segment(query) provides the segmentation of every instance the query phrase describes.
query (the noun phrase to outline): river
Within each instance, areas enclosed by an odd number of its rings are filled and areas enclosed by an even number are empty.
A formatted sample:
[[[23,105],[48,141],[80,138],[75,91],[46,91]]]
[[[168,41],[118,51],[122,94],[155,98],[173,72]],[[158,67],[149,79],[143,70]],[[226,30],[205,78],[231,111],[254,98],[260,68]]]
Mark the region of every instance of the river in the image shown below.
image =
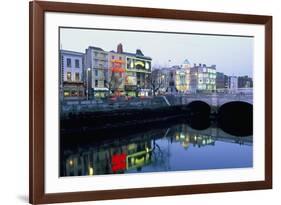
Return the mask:
[[[74,141],[68,142],[62,139],[60,152],[60,176],[75,176],[96,175],[113,174],[136,173],[155,172],[178,171],[235,168],[244,168],[253,166],[253,136],[234,136],[227,133],[216,127],[212,126],[203,130],[197,130],[192,128],[185,122],[178,122],[176,123],[165,124],[165,126],[143,129],[134,129],[124,132],[112,132],[109,130],[102,131],[106,133],[106,137],[98,135],[105,135],[102,132],[87,134],[88,141],[83,142],[83,132],[76,136]],[[61,135],[61,138],[65,140],[68,136]]]

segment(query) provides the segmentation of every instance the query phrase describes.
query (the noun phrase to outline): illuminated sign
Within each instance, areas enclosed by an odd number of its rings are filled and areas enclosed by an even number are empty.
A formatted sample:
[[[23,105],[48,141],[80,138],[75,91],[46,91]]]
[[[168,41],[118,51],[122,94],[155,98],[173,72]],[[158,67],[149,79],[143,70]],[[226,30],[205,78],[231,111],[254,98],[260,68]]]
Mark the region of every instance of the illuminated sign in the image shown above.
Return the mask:
[[[145,70],[143,69],[147,70],[151,69],[151,66],[150,61],[138,59],[127,58],[127,69],[136,69]]]
[[[135,66],[140,65],[138,66],[144,67],[144,65],[145,67],[144,62],[140,61],[136,61],[135,64]]]
[[[147,70],[150,69],[150,64],[148,62],[140,61],[136,61],[135,64],[136,68],[138,65],[139,67],[147,69]]]

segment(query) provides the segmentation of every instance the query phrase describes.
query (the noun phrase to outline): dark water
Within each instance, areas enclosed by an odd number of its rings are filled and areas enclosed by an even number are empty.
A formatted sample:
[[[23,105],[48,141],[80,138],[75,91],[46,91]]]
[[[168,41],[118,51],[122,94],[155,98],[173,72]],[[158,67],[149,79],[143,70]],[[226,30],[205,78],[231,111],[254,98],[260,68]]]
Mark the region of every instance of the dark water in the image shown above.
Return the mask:
[[[139,132],[132,134],[117,134],[111,133],[109,137],[104,138],[99,138],[98,134],[91,133],[90,142],[84,143],[80,143],[79,138],[82,139],[81,134],[77,135],[78,143],[74,142],[68,143],[61,143],[60,176],[71,176],[94,175],[126,173],[135,173],[173,171],[194,170],[253,167],[253,140],[252,136],[243,136],[239,137],[231,135],[218,128],[210,128],[203,130],[194,130],[185,123],[165,125],[165,128],[154,128],[143,132]],[[67,136],[62,136],[62,138],[67,138]]]

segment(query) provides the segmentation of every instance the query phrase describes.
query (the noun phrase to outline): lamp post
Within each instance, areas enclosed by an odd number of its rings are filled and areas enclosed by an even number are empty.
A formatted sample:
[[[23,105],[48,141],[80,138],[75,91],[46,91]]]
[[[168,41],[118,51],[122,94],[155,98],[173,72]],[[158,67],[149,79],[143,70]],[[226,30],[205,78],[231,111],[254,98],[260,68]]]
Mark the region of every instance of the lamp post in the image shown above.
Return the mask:
[[[87,70],[87,100],[89,100],[89,73],[91,69],[89,67]]]

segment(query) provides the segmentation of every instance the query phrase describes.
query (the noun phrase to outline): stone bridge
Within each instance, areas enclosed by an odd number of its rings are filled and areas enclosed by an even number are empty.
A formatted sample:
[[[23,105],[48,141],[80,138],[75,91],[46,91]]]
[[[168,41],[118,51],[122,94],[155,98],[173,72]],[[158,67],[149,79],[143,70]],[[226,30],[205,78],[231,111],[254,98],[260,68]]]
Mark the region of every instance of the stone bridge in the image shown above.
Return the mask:
[[[119,100],[112,102],[108,100],[92,100],[70,101],[66,101],[61,103],[61,112],[64,113],[74,112],[95,111],[106,111],[122,109],[130,109],[157,108],[178,105],[188,105],[193,102],[203,102],[210,106],[212,110],[212,112],[217,110],[223,105],[230,102],[245,102],[253,105],[253,96],[252,92],[243,93],[243,92],[237,93],[212,93],[182,94],[161,96],[157,96],[150,98],[136,98],[132,100],[123,101],[125,100]]]
[[[206,103],[212,107],[219,107],[229,102],[245,102],[251,104],[253,104],[253,95],[251,94],[245,94],[241,93],[237,94],[222,94],[217,93],[213,94],[201,94],[185,95],[180,97],[181,99],[181,104],[188,104],[195,101],[201,101]]]

